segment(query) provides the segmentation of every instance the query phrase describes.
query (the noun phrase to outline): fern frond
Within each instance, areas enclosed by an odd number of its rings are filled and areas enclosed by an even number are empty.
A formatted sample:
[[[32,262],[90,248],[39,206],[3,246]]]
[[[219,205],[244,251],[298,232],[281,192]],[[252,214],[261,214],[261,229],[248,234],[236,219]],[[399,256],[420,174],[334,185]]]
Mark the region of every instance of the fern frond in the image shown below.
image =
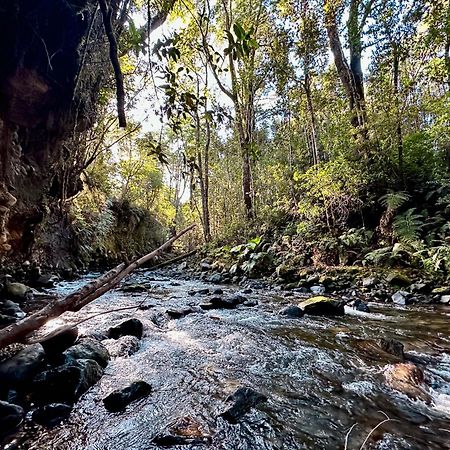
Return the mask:
[[[405,213],[398,215],[394,218],[393,224],[394,234],[398,238],[400,242],[407,243],[411,243],[419,240],[420,233],[424,225],[423,220],[423,215],[415,213],[415,208],[410,208]]]
[[[410,195],[402,190],[398,192],[390,192],[386,194],[379,199],[382,205],[388,209],[395,210],[399,208],[410,199]]]

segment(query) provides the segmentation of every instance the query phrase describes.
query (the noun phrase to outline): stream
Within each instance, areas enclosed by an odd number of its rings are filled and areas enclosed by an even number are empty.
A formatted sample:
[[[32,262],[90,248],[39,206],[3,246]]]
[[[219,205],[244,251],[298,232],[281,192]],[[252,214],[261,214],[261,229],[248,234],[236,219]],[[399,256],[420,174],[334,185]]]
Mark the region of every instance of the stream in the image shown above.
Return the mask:
[[[199,304],[207,300],[207,296],[187,294],[193,290],[222,288],[225,296],[239,291],[239,287],[213,285],[205,282],[179,278],[170,272],[140,272],[129,278],[126,283],[139,283],[148,287],[148,293],[126,293],[120,290],[112,291],[76,313],[69,313],[47,324],[47,331],[102,311],[144,303],[149,309],[118,311],[96,317],[79,325],[80,331],[86,335],[103,331],[129,317],[141,319],[145,329],[139,351],[128,357],[113,358],[99,383],[90,389],[76,405],[68,421],[50,430],[29,424],[5,449],[48,450],[140,450],[161,449],[152,440],[182,418],[191,417],[210,438],[209,442],[169,447],[173,449],[269,450],[320,449],[360,449],[367,436],[386,416],[390,419],[374,431],[364,449],[450,449],[450,307],[398,307],[370,304],[373,314],[349,315],[334,318],[316,317],[290,318],[277,315],[280,309],[303,298],[300,294],[288,297],[274,289],[254,289],[244,296],[259,303],[253,307],[240,306],[232,310],[219,309],[190,314],[180,319],[168,320],[166,309]],[[433,399],[430,405],[410,398],[388,387],[383,380],[383,369],[390,363],[363,345],[364,341],[381,337],[399,339],[411,356],[429,358],[424,374]],[[254,408],[235,425],[218,416],[227,406],[226,397],[241,386],[249,386],[269,399]],[[154,389],[147,398],[134,402],[122,413],[109,413],[101,401],[107,394],[136,380],[145,380]],[[93,274],[77,281],[61,283],[55,290],[60,296],[69,293],[97,275]]]

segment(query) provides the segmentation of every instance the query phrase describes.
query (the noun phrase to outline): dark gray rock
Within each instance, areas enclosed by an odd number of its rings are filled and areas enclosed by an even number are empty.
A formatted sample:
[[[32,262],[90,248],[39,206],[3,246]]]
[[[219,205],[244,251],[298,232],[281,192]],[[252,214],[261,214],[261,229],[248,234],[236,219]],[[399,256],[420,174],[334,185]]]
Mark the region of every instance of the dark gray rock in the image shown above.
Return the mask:
[[[358,311],[368,313],[370,312],[370,308],[369,307],[366,303],[359,299],[356,300],[349,305]]]
[[[89,359],[80,359],[65,364],[61,366],[45,371],[36,376],[33,381],[31,387],[31,400],[37,404],[59,403],[72,404],[102,377],[103,373],[103,369],[96,361]]]
[[[142,398],[150,394],[152,389],[150,385],[144,381],[136,381],[127,387],[123,389],[117,390],[113,392],[104,398],[103,402],[105,407],[108,411],[114,412],[118,412],[124,410],[130,403],[134,401]]]
[[[40,342],[44,349],[47,355],[52,356],[60,354],[66,350],[75,343],[78,338],[79,331],[77,327],[70,326],[66,326],[58,329],[53,332]]]
[[[127,320],[123,322],[117,326],[113,327],[108,330],[108,337],[115,339],[125,335],[130,335],[135,336],[140,339],[143,334],[143,326],[142,322],[137,319],[133,318]]]
[[[280,310],[279,315],[280,315],[292,318],[299,318],[303,317],[304,313],[304,311],[299,307],[294,305],[290,305]]]
[[[96,340],[92,338],[82,338],[77,344],[71,347],[63,353],[67,361],[84,359],[96,361],[101,367],[107,367],[110,357],[107,349],[101,343]]]
[[[22,407],[0,400],[0,436],[14,430],[16,428],[20,425],[24,418],[25,413]]]
[[[0,363],[0,389],[6,389],[18,387],[21,387],[32,379],[42,367],[44,362],[45,354],[43,347],[39,344],[34,344],[26,347],[10,358]]]
[[[235,424],[246,414],[253,408],[263,402],[267,401],[267,397],[248,387],[240,387],[225,400],[228,402],[233,402],[232,406],[219,415],[229,423]]]
[[[146,286],[141,284],[129,284],[121,287],[121,289],[123,292],[132,293],[138,293],[145,292],[148,290]]]
[[[215,289],[212,293],[214,295],[221,295],[223,294],[223,290],[220,288]]]
[[[35,410],[32,414],[32,420],[39,424],[50,428],[56,426],[69,417],[72,410],[72,406],[62,403],[52,403],[41,407]]]
[[[186,308],[174,308],[168,309],[166,310],[166,314],[172,319],[179,319],[184,317],[192,313],[196,312],[194,308],[188,307],[184,307]]]
[[[211,283],[218,284],[222,282],[223,278],[221,274],[216,273],[208,277],[207,281]]]
[[[26,316],[26,315],[22,309],[20,308],[18,304],[9,300],[5,300],[1,301],[0,299],[0,313],[7,316],[11,316],[14,318],[22,318]]]

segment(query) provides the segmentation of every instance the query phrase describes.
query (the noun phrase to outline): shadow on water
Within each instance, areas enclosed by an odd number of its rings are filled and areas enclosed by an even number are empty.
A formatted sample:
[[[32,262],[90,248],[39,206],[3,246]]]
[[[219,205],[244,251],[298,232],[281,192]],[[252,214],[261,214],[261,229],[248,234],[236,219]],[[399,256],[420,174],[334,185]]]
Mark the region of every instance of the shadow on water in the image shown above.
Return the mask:
[[[369,432],[387,416],[392,419],[375,430],[365,448],[388,449],[450,449],[450,310],[427,308],[390,309],[375,305],[371,308],[376,314],[372,317],[311,318],[289,319],[277,315],[278,310],[289,301],[270,291],[255,291],[247,296],[258,301],[258,306],[191,314],[181,319],[169,320],[164,312],[167,307],[198,305],[205,297],[188,295],[188,291],[211,286],[195,281],[174,280],[159,274],[140,272],[132,280],[150,287],[146,304],[155,306],[146,310],[121,311],[97,317],[82,324],[84,334],[106,330],[111,324],[132,316],[141,319],[146,329],[140,350],[129,358],[113,358],[104,376],[78,403],[68,421],[51,430],[41,428],[27,429],[10,448],[33,450],[145,450],[161,448],[151,442],[179,418],[192,417],[212,439],[207,443],[170,447],[177,449],[269,450],[282,449],[344,449],[347,431],[355,424],[348,438],[348,449],[359,449]],[[430,357],[425,373],[435,401],[430,405],[412,400],[392,390],[383,383],[382,369],[391,362],[363,343],[381,337],[399,339],[411,355]],[[255,408],[234,426],[217,416],[226,408],[225,398],[238,387],[243,385],[251,387],[268,397],[268,401]],[[108,393],[138,379],[152,384],[153,392],[148,398],[131,404],[124,413],[108,413],[101,402]],[[99,311],[141,303],[148,294],[127,294],[121,291],[113,291],[77,313],[68,313],[47,326],[53,327],[71,320],[79,320]],[[77,283],[65,283],[57,288],[63,295],[77,287]],[[236,288],[222,287],[226,292]]]

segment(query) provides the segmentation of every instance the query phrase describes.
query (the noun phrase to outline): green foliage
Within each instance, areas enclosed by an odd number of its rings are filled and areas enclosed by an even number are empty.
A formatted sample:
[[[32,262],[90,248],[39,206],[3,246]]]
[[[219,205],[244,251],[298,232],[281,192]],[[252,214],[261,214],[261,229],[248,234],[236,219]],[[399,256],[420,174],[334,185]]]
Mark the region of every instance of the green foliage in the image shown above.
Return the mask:
[[[421,231],[423,227],[423,217],[421,214],[417,214],[415,208],[411,208],[405,212],[396,216],[393,223],[394,231],[395,235],[399,240],[400,242],[407,243],[411,243],[419,240]]]
[[[397,192],[390,192],[379,198],[382,205],[386,208],[390,210],[397,210],[402,206],[410,199],[410,195],[408,193],[401,191]]]

